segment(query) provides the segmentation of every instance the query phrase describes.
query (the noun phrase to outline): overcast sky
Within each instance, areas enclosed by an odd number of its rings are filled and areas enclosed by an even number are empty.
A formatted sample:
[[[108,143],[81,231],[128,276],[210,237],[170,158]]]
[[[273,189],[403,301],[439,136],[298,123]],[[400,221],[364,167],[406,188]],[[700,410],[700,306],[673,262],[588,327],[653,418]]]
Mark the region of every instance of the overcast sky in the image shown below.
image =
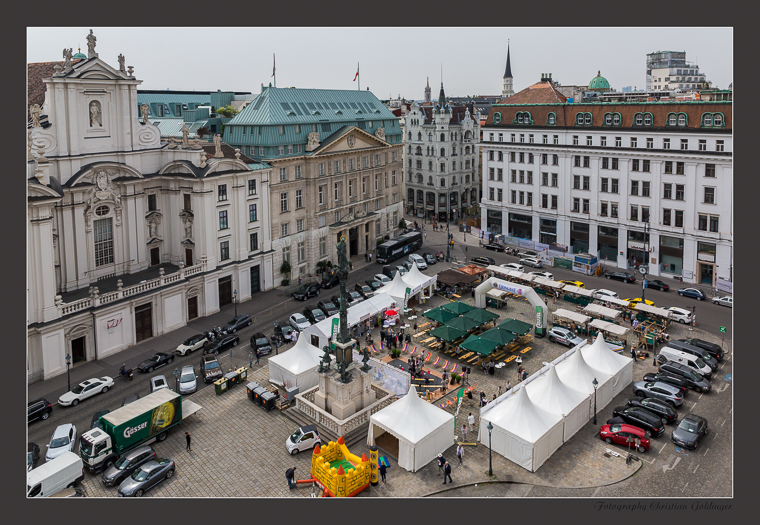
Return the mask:
[[[687,61],[696,63],[715,87],[726,88],[733,80],[733,33],[731,28],[708,28],[709,39],[702,28],[301,28],[128,28],[94,27],[99,57],[116,68],[120,52],[142,82],[141,89],[260,91],[261,83],[271,83],[273,52],[276,56],[277,87],[356,89],[358,82],[353,81],[359,62],[361,89],[368,88],[380,99],[393,98],[423,99],[426,79],[429,75],[434,99],[439,93],[442,65],[445,90],[448,96],[500,95],[506,60],[507,42],[510,38],[511,61],[515,93],[539,81],[542,73],[549,73],[563,85],[586,85],[599,71],[618,92],[627,85],[644,89],[646,54],[660,50],[685,51]],[[27,35],[27,62],[61,61],[63,48],[80,48],[87,55],[86,37],[90,28],[29,28]]]

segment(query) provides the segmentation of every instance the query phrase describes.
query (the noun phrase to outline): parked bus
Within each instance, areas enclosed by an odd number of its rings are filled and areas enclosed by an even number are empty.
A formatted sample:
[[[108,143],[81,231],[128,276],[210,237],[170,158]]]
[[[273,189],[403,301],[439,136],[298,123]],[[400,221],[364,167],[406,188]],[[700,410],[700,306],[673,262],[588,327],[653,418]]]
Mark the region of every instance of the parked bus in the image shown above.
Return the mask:
[[[377,262],[383,264],[387,263],[406,256],[420,248],[422,246],[423,238],[421,232],[417,231],[412,231],[384,243],[377,247]]]

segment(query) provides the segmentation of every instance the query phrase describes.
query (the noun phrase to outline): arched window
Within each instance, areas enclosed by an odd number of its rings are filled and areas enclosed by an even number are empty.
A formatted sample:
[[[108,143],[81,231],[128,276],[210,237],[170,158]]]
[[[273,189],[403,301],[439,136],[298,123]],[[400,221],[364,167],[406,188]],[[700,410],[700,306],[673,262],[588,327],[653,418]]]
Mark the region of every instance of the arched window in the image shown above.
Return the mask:
[[[688,125],[687,124],[687,120],[686,115],[685,113],[679,113],[678,118],[678,125],[679,127]]]
[[[465,176],[465,183],[469,183],[470,181],[470,175],[468,174],[466,175]]]
[[[550,112],[547,118],[547,124],[550,125],[555,125],[556,123],[556,114],[552,112],[551,114]]]
[[[417,173],[417,182],[421,184],[423,183],[423,178],[422,174]]]
[[[412,152],[412,147],[410,144],[408,147],[408,153],[411,154]]]
[[[440,187],[445,187],[446,185],[446,179],[444,178],[440,178]]]
[[[576,125],[583,125],[584,121],[584,115],[581,113],[577,113],[576,116]]]
[[[621,116],[619,113],[615,113],[613,116],[613,125],[618,126],[621,124]]]
[[[495,124],[497,124],[501,123],[501,114],[498,112],[494,113],[493,122]]]
[[[586,113],[585,116],[585,124],[587,125],[591,125],[592,121],[592,117],[591,113]]]
[[[610,113],[606,113],[604,116],[604,125],[611,125],[612,123],[612,116]]]
[[[433,137],[432,133],[429,133],[428,135],[428,139],[431,143],[433,141]]]
[[[713,120],[712,114],[706,113],[703,116],[703,125],[706,126],[712,126]]]
[[[644,125],[647,126],[651,126],[652,124],[652,116],[650,113],[646,113],[644,116]]]
[[[441,133],[440,136],[440,141],[445,141],[445,133]]]
[[[421,141],[422,140],[422,136],[420,131],[419,133],[418,131],[417,140]]]
[[[637,113],[634,118],[635,124],[635,125],[639,126],[643,125],[643,116],[641,113]]]
[[[723,115],[719,113],[717,113],[713,115],[713,122],[714,126],[723,126]]]
[[[412,134],[410,131],[408,134],[408,139],[411,140],[412,140]]]
[[[517,113],[516,118],[518,124],[522,124],[523,122],[523,113]]]
[[[445,148],[441,148],[440,151],[440,156],[442,156],[442,157],[446,156],[446,152]]]
[[[676,114],[672,113],[668,115],[668,123],[667,121],[668,126],[675,126],[677,123],[677,118]]]

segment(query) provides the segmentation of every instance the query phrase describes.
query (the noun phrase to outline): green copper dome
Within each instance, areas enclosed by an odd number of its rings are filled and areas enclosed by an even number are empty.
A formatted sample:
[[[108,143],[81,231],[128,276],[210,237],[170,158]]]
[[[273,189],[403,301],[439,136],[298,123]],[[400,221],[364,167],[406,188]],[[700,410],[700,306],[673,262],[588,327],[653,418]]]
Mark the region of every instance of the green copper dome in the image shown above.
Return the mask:
[[[607,79],[601,76],[600,71],[598,71],[598,75],[589,82],[588,88],[591,90],[609,90],[610,88],[609,81],[608,83]]]
[[[81,48],[79,48],[77,53],[72,56],[72,59],[87,59],[87,56],[82,53],[81,52]]]

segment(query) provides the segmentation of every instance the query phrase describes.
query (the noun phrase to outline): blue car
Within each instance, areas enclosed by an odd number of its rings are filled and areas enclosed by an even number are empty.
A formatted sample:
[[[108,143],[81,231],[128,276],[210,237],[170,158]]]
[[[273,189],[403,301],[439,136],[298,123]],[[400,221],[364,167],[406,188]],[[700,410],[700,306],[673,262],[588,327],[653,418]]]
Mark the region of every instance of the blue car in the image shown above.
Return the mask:
[[[707,297],[705,293],[701,290],[696,288],[682,288],[677,291],[678,295],[683,296],[695,298],[700,301],[705,299]]]

